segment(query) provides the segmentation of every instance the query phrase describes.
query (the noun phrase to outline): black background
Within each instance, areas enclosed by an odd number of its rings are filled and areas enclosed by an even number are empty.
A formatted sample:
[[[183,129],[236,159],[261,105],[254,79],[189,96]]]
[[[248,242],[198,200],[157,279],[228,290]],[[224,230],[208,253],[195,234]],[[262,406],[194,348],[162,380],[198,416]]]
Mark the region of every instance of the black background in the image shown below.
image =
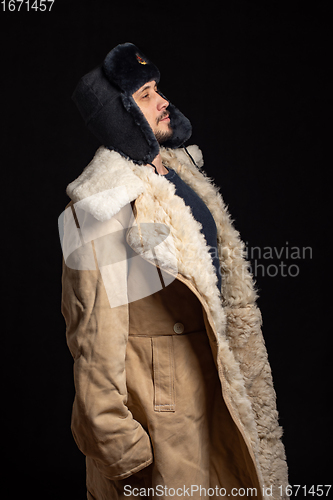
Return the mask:
[[[2,245],[2,269],[4,274],[3,383],[3,427],[4,459],[9,467],[5,485],[11,491],[5,498],[18,498],[30,493],[37,499],[85,499],[85,474],[84,457],[77,449],[70,432],[70,417],[73,398],[72,360],[65,341],[65,325],[60,310],[62,256],[57,229],[57,220],[68,201],[64,190],[90,160],[99,144],[86,129],[70,97],[79,78],[102,61],[108,51],[120,42],[132,41],[161,69],[161,91],[192,121],[193,135],[188,144],[198,144],[204,155],[206,170],[219,187],[247,247],[271,247],[284,252],[280,258],[257,260],[261,266],[256,277],[264,323],[263,329],[273,373],[290,473],[290,484],[311,485],[330,484],[331,408],[331,378],[329,358],[330,266],[326,251],[331,245],[330,227],[326,222],[329,198],[328,156],[323,152],[328,142],[328,57],[329,29],[325,23],[329,12],[321,3],[234,0],[218,2],[169,2],[85,0],[56,0],[50,12],[37,12],[22,5],[20,12],[4,12],[0,3],[1,41],[1,166],[3,222]],[[290,259],[291,247],[310,247],[304,259]],[[282,261],[286,265],[283,278],[280,268]]]

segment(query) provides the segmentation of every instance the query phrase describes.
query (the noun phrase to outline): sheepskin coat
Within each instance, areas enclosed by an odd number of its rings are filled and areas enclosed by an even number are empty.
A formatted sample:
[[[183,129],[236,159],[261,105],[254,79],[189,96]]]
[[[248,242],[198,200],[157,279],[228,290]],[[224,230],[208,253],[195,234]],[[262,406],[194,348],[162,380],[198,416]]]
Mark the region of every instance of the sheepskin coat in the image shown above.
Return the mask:
[[[196,166],[183,149],[161,149],[163,164],[174,170],[203,200],[213,216],[217,227],[217,248],[222,274],[222,290],[218,291],[216,272],[200,225],[182,199],[175,194],[175,186],[148,166],[137,165],[116,152],[100,147],[91,162],[79,177],[68,186],[67,193],[72,200],[65,213],[62,311],[67,325],[67,341],[74,360],[75,397],[72,416],[72,430],[77,444],[87,458],[87,479],[88,499],[122,499],[124,485],[177,486],[203,481],[206,486],[226,486],[230,496],[231,487],[254,486],[258,489],[256,498],[278,499],[288,483],[285,454],[282,442],[271,372],[261,328],[262,320],[256,301],[257,296],[244,254],[244,246],[232,222],[218,189],[204,171],[201,151],[196,145],[188,148]],[[195,423],[206,419],[196,400],[205,392],[210,393],[210,412],[202,439],[201,452],[191,448],[203,426]],[[173,369],[172,383],[163,388],[163,377]],[[181,418],[193,407],[193,417],[186,426]],[[228,452],[223,446],[229,435],[237,436],[229,445]],[[182,366],[188,366],[188,380],[179,374]],[[158,356],[169,363],[165,368],[157,366]],[[146,277],[153,269],[156,275],[147,283]],[[212,456],[221,454],[222,459],[217,458],[212,466]],[[201,355],[205,368],[198,370]],[[191,428],[191,437],[186,437],[186,427]],[[193,343],[197,354],[189,354]],[[186,449],[188,466],[183,465]],[[233,456],[239,457],[232,468]],[[176,480],[178,468],[182,479]],[[143,366],[147,358],[152,365]],[[176,328],[171,328],[176,319]]]

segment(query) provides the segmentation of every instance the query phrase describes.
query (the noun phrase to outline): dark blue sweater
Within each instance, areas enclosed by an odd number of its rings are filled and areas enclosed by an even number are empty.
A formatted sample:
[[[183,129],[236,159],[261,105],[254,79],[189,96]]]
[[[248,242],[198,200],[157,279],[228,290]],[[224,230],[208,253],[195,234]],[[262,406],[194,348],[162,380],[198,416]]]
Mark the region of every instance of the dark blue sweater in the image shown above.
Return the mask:
[[[218,280],[218,287],[221,291],[221,276],[219,268],[219,260],[217,254],[217,231],[214,219],[206,205],[200,197],[196,194],[194,190],[183,181],[174,170],[168,168],[169,172],[164,177],[174,184],[176,189],[176,195],[180,196],[184,200],[185,204],[191,208],[192,214],[197,221],[201,223],[202,227],[201,231],[205,237],[207,244],[212,248],[209,250],[211,254],[213,263],[215,267]]]

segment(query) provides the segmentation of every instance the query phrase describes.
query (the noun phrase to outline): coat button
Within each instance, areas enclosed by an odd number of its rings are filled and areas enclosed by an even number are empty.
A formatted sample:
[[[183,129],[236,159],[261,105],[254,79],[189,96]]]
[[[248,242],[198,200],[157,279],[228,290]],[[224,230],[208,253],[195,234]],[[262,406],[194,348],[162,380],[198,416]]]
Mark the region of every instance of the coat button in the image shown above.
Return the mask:
[[[176,323],[175,324],[173,328],[175,333],[179,334],[183,333],[184,329],[184,325],[182,323],[178,322]]]

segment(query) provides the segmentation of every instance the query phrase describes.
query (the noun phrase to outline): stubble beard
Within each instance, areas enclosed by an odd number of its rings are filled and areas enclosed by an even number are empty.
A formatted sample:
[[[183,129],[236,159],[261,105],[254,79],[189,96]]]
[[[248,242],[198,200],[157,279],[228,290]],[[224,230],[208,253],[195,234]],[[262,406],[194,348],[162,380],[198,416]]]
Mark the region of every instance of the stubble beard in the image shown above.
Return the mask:
[[[155,137],[159,144],[161,144],[165,142],[169,139],[170,139],[173,133],[173,131],[171,127],[169,121],[168,125],[168,129],[164,131],[159,130],[155,128],[154,133]],[[158,127],[159,122],[166,117],[170,115],[169,114],[166,110],[157,118],[156,122]]]

